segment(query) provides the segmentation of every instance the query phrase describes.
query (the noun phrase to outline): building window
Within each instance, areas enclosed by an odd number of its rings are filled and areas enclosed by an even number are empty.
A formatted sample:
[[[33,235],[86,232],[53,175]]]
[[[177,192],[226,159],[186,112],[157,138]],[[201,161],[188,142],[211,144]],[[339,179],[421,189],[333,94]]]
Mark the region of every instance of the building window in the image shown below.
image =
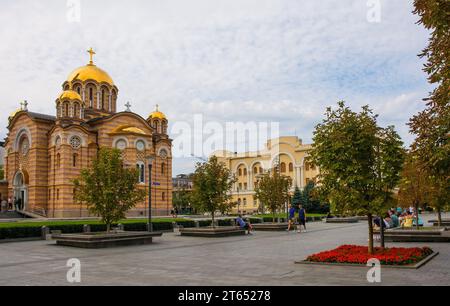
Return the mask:
[[[80,137],[76,136],[72,136],[70,139],[70,144],[73,149],[79,149],[81,145],[82,142]]]
[[[105,109],[105,102],[104,104],[105,100],[105,91],[106,90],[102,89],[101,94],[102,98],[101,96],[101,109]]]
[[[253,170],[254,174],[257,174],[258,172],[258,168],[256,167],[255,166]]]
[[[136,166],[137,170],[139,174],[138,179],[138,183],[142,183],[141,184],[145,183],[145,167],[143,163],[138,163]]]
[[[242,170],[240,167],[238,170],[238,176],[242,176]]]
[[[93,90],[91,87],[89,90],[89,97],[90,107],[94,106],[93,105]]]
[[[247,190],[248,186],[247,183],[244,183],[244,190]]]
[[[117,141],[115,147],[120,150],[122,150],[126,149],[127,145],[127,142],[123,139],[121,139]]]
[[[164,175],[165,175],[165,163],[162,163],[161,166],[161,174]]]
[[[166,197],[165,192],[162,192],[162,200],[165,201]]]
[[[56,167],[59,168],[60,168],[60,161],[61,157],[59,152],[56,157]]]
[[[245,167],[244,169],[243,173],[244,171],[244,176],[247,176],[247,169]]]
[[[294,170],[293,163],[289,163],[289,172],[293,172]]]
[[[143,151],[145,150],[145,144],[144,142],[140,140],[141,141],[137,141],[136,144],[136,148],[137,150],[142,152]]]
[[[77,167],[78,154],[73,154],[73,167]]]
[[[287,172],[286,171],[286,165],[283,161],[281,164],[281,170],[279,170],[283,173]]]
[[[310,169],[310,165],[307,161],[305,164],[305,171],[309,171]]]
[[[245,198],[243,198],[243,206],[245,207],[247,204],[247,199]]]

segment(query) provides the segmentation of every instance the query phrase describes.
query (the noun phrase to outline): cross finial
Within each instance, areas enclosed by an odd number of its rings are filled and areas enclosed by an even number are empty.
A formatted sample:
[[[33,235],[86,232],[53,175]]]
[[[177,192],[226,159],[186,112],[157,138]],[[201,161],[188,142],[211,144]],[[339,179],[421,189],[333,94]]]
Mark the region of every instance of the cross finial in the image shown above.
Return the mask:
[[[24,101],[20,103],[21,107],[21,110],[26,111],[27,111],[27,108],[28,104],[27,100],[24,100]]]
[[[131,112],[131,103],[129,101],[125,104],[126,110],[127,112]]]
[[[90,65],[93,65],[93,55],[94,55],[96,54],[92,47],[87,51],[90,55]]]
[[[156,104],[156,111],[159,111],[159,106],[160,105]]]

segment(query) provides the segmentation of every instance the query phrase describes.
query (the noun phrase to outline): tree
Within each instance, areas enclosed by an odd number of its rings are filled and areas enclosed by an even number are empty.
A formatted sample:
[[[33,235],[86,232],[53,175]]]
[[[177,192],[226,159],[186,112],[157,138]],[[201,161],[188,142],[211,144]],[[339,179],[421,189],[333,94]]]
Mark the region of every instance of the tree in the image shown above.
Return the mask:
[[[213,227],[215,227],[215,211],[229,211],[234,205],[231,201],[231,196],[229,193],[235,181],[230,170],[223,163],[219,163],[217,157],[213,156],[206,162],[197,164],[195,172],[193,176],[193,188],[191,197],[192,203],[200,212],[207,212],[211,214]]]
[[[418,212],[420,206],[425,204],[430,195],[431,189],[429,174],[427,173],[425,168],[420,165],[420,162],[416,156],[409,154],[405,162],[402,173],[402,178],[400,183],[398,197],[399,203],[403,206],[410,206],[414,207],[416,212]],[[417,213],[416,225],[418,228],[418,215]]]
[[[173,197],[172,201],[173,207],[176,207],[182,210],[186,210],[187,207],[188,209],[190,202],[190,191],[183,187],[181,190],[176,191],[173,193]]]
[[[427,58],[427,62],[424,67],[424,72],[428,74],[429,83],[435,85],[435,89],[423,100],[427,103],[425,110],[414,116],[409,123],[411,132],[417,136],[411,146],[412,154],[416,155],[420,160],[419,164],[426,169],[435,188],[434,198],[432,202],[439,206],[442,201],[447,197],[450,190],[450,78],[450,21],[449,17],[450,7],[450,2],[443,0],[414,0],[415,12],[420,18],[419,23],[432,33],[428,45],[419,56]]]
[[[262,175],[258,182],[257,186],[255,188],[255,198],[259,200],[261,204],[269,209],[273,216],[273,221],[275,224],[276,213],[285,206],[288,202],[290,198],[289,191],[292,183],[292,179],[286,176],[280,175],[278,167],[274,167],[271,171]]]
[[[4,178],[4,165],[0,165],[0,180],[3,180]]]
[[[75,192],[75,200],[81,203],[85,203],[91,213],[100,216],[102,221],[107,227],[107,232],[110,232],[111,225],[125,217],[126,212],[145,199],[146,191],[138,188],[138,179],[139,175],[136,169],[124,167],[120,151],[116,149],[103,148],[99,150],[97,158],[93,162],[91,167],[86,169],[82,169],[79,178],[74,180]]]
[[[387,209],[387,199],[398,176],[395,172],[400,169],[403,160],[398,156],[388,156],[392,153],[401,154],[401,142],[399,137],[391,127],[384,129],[377,126],[377,116],[372,113],[368,106],[363,106],[361,113],[352,112],[342,100],[335,111],[328,107],[326,117],[315,129],[313,139],[313,146],[309,159],[321,169],[318,185],[318,193],[333,205],[336,210],[344,213],[363,214],[368,216],[369,239],[368,252],[373,254],[373,216],[378,214]]]
[[[301,203],[305,210],[311,213],[328,213],[330,210],[330,205],[320,200],[320,197],[318,197],[317,190],[313,181],[309,181],[304,188],[302,194]]]
[[[302,192],[299,187],[296,187],[292,198],[292,202],[291,202],[293,206],[297,208],[301,205],[302,205],[303,197]]]

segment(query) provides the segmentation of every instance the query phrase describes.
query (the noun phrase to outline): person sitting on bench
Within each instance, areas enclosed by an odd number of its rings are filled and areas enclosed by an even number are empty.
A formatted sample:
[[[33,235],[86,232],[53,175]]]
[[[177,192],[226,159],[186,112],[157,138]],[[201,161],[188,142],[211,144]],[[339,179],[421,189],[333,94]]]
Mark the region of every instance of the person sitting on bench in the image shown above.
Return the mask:
[[[249,235],[250,235],[253,228],[249,222],[245,222],[242,217],[240,214],[236,220],[236,224],[242,229],[247,230]]]

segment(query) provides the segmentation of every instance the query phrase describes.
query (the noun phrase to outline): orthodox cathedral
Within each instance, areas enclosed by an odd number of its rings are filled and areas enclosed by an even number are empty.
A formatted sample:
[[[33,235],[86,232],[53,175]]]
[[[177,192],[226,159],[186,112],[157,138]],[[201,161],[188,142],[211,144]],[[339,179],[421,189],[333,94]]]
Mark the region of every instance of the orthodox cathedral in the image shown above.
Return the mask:
[[[5,174],[8,198],[20,200],[22,211],[51,218],[72,217],[88,217],[89,213],[85,205],[74,201],[73,179],[79,176],[81,169],[87,168],[96,156],[99,149],[103,147],[113,147],[121,150],[125,165],[139,169],[139,187],[149,189],[151,181],[151,193],[152,211],[154,215],[168,215],[172,206],[172,175],[171,140],[168,135],[168,121],[165,115],[156,108],[146,119],[130,110],[130,104],[125,105],[127,109],[121,112],[117,111],[118,88],[108,73],[96,66],[93,61],[94,51],[90,48],[90,63],[74,70],[62,84],[62,92],[55,100],[55,110],[56,116],[37,113],[28,110],[28,102],[23,102],[18,110],[9,116],[8,133],[4,143],[5,153]],[[149,200],[148,195],[146,200],[129,212],[129,216],[144,216],[148,214],[148,204]]]

